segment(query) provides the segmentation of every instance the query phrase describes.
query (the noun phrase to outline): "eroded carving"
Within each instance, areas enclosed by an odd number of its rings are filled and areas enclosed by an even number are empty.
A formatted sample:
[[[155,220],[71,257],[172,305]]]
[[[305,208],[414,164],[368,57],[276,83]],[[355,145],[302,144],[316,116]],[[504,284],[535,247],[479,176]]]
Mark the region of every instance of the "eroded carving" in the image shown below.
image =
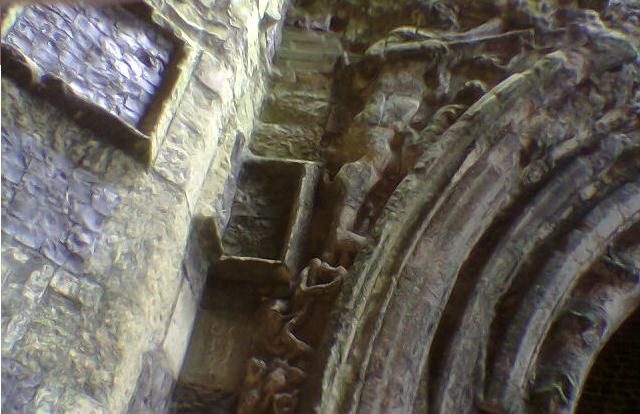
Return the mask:
[[[488,9],[493,16],[475,27],[459,32],[458,16],[459,8],[456,2],[434,2],[432,9],[448,27],[448,31],[426,26],[400,26],[367,48],[364,60],[346,66],[345,70],[353,72],[351,79],[352,96],[365,96],[363,108],[341,127],[331,118],[327,129],[335,134],[328,151],[329,162],[336,172],[332,179],[336,195],[332,232],[326,245],[323,258],[332,263],[348,266],[356,253],[367,244],[367,230],[375,221],[374,211],[379,211],[387,198],[379,193],[391,192],[402,178],[415,167],[418,159],[466,110],[500,82],[512,75],[527,69],[550,49],[570,48],[560,55],[557,69],[541,72],[553,77],[556,70],[570,70],[575,73],[575,83],[580,83],[590,75],[593,65],[613,66],[634,56],[636,52],[626,38],[607,29],[595,11],[571,7],[544,9],[532,8],[521,2],[508,2]],[[602,131],[633,121],[625,112],[609,112],[595,127]],[[511,92],[508,83],[503,83],[500,90],[492,91],[499,102]],[[609,61],[599,61],[594,52],[608,47]],[[371,67],[377,68],[378,76],[368,77],[362,73],[372,71]],[[371,200],[371,191],[376,188],[378,202]],[[592,51],[576,51],[584,45],[589,45]]]
[[[323,258],[332,263],[348,266],[357,252],[367,244],[366,233],[375,221],[375,214],[367,214],[362,210],[372,190],[390,193],[398,182],[410,171],[427,147],[437,141],[438,137],[471,105],[484,95],[488,89],[506,76],[507,70],[499,65],[504,58],[482,53],[508,44],[512,54],[519,50],[525,39],[532,37],[530,31],[519,31],[502,34],[493,34],[503,26],[494,20],[462,34],[438,34],[415,28],[401,27],[392,31],[388,37],[375,43],[366,50],[367,57],[360,65],[380,65],[380,74],[364,88],[355,85],[367,98],[362,108],[335,141],[330,153],[333,163],[341,164],[333,180],[336,196],[332,233],[327,243]],[[380,210],[387,198],[383,197],[365,208],[371,211]],[[489,66],[500,68],[498,76],[479,76]],[[350,70],[362,70],[356,63]],[[380,187],[385,180],[389,182],[382,191]]]
[[[263,330],[259,336],[262,341],[263,358],[254,357],[249,361],[236,409],[237,414],[268,412],[279,414],[291,413],[295,411],[299,392],[298,387],[306,377],[306,370],[313,347],[313,341],[304,337],[300,332],[310,329],[318,329],[323,322],[311,320],[314,313],[323,301],[330,302],[337,294],[346,270],[341,267],[333,267],[316,258],[311,261],[308,266],[301,271],[291,289],[291,294],[286,298],[278,298],[266,299],[257,315],[262,322]]]

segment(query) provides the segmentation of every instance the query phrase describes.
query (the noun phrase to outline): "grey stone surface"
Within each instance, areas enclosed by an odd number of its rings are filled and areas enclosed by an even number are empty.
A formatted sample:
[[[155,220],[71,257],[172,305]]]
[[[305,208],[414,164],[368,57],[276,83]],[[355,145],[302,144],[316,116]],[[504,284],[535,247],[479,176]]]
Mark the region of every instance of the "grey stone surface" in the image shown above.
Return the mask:
[[[610,241],[639,218],[637,53],[621,35],[606,27],[613,20],[625,21],[620,32],[636,33],[637,15],[620,19],[582,8],[584,1],[534,9],[532,2],[487,3],[428,2],[349,1],[313,6],[309,16],[294,16],[289,20],[313,30],[287,30],[277,66],[271,66],[284,3],[279,0],[147,0],[157,8],[152,19],[189,44],[177,88],[168,92],[149,144],[151,165],[140,166],[127,152],[114,149],[108,123],[105,142],[76,125],[82,117],[69,115],[3,79],[2,257],[5,264],[2,275],[3,409],[9,412],[118,413],[166,412],[177,375],[184,364],[171,409],[177,412],[230,412],[238,399],[237,412],[293,412],[301,401],[300,412],[409,412],[416,407],[438,412],[526,411],[529,368],[563,298]],[[23,35],[36,26],[42,28],[52,44],[37,44],[38,70],[66,79],[76,94],[93,99],[94,86],[132,80],[135,102],[107,92],[94,103],[135,124],[153,97],[170,57],[154,62],[146,52],[164,41],[140,33],[134,50],[117,44],[128,37],[88,11],[65,17],[76,6],[32,6],[21,16],[8,39],[15,47],[30,48]],[[223,279],[210,264],[219,234],[233,253],[275,258],[305,243],[295,236],[283,247],[282,234],[303,220],[290,220],[290,208],[318,218],[309,234],[317,239],[305,254],[333,264],[356,265],[350,273],[316,259],[287,286],[252,285]],[[251,135],[268,73],[278,78],[249,147],[262,155],[322,161],[328,169],[318,197],[293,197],[294,179],[280,183],[274,169],[246,172],[236,166],[247,158],[242,145]],[[72,58],[91,60],[86,76],[56,69],[78,65]],[[74,41],[62,42],[74,23],[84,30]],[[138,77],[129,57],[153,69]],[[397,24],[417,24],[396,29],[380,42],[369,42]],[[624,2],[586,2],[613,11]],[[354,52],[345,54],[336,27]],[[331,298],[342,288],[338,309]],[[56,10],[59,14],[38,15],[32,11]],[[249,266],[235,273],[251,275]],[[94,45],[104,53],[95,59]]]
[[[94,253],[97,235],[100,231],[103,222],[119,202],[119,197],[111,186],[105,186],[97,176],[81,168],[74,167],[71,161],[52,150],[40,144],[28,134],[16,129],[2,128],[2,139],[3,184],[9,195],[6,200],[7,208],[3,210],[3,231],[31,249],[37,250],[57,265],[73,271],[80,271],[84,269],[84,260]]]
[[[40,76],[52,76],[66,82],[78,96],[112,113],[134,126],[141,120],[162,82],[162,75],[171,60],[174,46],[153,24],[138,17],[122,7],[112,7],[94,8],[81,5],[60,4],[42,5],[35,4],[24,8],[2,41],[31,60],[36,66]]]
[[[32,371],[27,367],[14,360],[6,358],[2,358],[2,407],[3,411],[13,413],[25,412],[30,408],[42,381],[41,373]]]
[[[49,286],[55,291],[71,300],[76,302],[85,309],[97,310],[103,294],[103,288],[96,282],[87,278],[79,278],[68,272],[60,268],[54,275],[50,282]]]
[[[40,255],[36,253],[23,253],[21,245],[11,238],[4,236],[3,241],[2,257],[3,269],[3,289],[4,293],[2,304],[2,346],[4,351],[11,351],[16,343],[23,337],[30,325],[33,312],[42,300],[54,270],[54,266]]]
[[[54,174],[30,171],[33,162],[25,163],[25,175],[40,189],[32,198],[21,180],[15,191],[25,197],[25,203],[10,209],[16,200],[4,203],[3,217],[24,216],[29,208],[57,214],[63,227],[31,227],[34,234],[49,240],[40,253],[10,235],[11,227],[3,225],[3,284],[12,288],[3,290],[3,333],[11,332],[12,347],[3,346],[3,356],[19,362],[43,378],[36,395],[21,412],[27,412],[36,407],[54,412],[120,412],[130,399],[129,388],[137,377],[136,355],[152,341],[160,342],[169,319],[180,281],[181,252],[175,249],[188,225],[188,210],[185,197],[165,180],[154,174],[146,174],[136,161],[98,141],[52,107],[20,91],[13,83],[3,80],[3,142],[11,151],[3,151],[3,155],[17,153],[24,159],[31,159],[34,152],[51,165],[50,171],[62,171],[64,178],[63,200],[56,204],[50,200],[60,193],[46,189]],[[43,267],[54,271],[46,281],[46,286],[40,300],[32,307],[25,306],[23,291],[30,294],[27,276]],[[13,134],[20,137],[19,146],[9,146]],[[151,318],[146,317],[143,309],[154,310]],[[101,221],[90,221],[91,217],[100,217]]]
[[[250,146],[251,150],[257,154],[265,156],[316,161],[322,159],[319,151],[323,130],[321,126],[279,123],[276,124],[260,122],[256,127],[256,131],[252,138]]]
[[[261,115],[261,121],[267,123],[287,123],[294,119],[300,123],[324,126],[329,111],[330,103],[330,90],[322,88],[309,88],[301,87],[300,83],[278,82],[272,85]]]

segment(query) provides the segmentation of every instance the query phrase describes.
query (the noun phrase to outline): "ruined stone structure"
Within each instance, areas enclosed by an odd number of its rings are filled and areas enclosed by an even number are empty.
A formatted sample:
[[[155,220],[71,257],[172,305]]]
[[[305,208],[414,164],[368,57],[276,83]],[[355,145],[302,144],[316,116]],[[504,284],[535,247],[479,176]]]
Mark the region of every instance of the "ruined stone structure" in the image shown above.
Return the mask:
[[[2,8],[2,411],[9,413],[572,413],[633,413],[640,409],[640,355],[638,327],[640,296],[640,4],[634,0],[465,1],[461,0],[298,0],[147,0],[97,7],[74,4],[18,4]]]

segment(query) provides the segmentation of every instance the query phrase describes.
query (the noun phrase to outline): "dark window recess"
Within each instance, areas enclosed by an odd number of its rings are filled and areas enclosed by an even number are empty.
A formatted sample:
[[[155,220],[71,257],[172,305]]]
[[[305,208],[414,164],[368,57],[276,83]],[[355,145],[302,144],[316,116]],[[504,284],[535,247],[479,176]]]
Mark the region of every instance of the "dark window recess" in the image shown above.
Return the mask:
[[[591,370],[579,401],[577,414],[631,414],[640,412],[640,308],[633,313],[613,335],[598,356],[596,361]]]
[[[13,23],[2,32],[2,59],[9,75],[26,84],[29,88],[46,96],[61,108],[67,109],[78,121],[108,134],[111,139],[126,146],[137,145],[125,142],[150,139],[163,101],[169,95],[177,76],[176,61],[184,57],[181,42],[151,20],[151,9],[140,3],[126,7],[93,7],[67,4],[35,5],[14,10]]]
[[[214,267],[217,277],[246,281],[257,284],[270,283],[288,283],[299,268],[306,253],[308,229],[310,218],[308,206],[312,203],[318,176],[318,166],[313,163],[255,157],[243,163],[238,176],[237,187],[231,207],[229,221],[219,241],[218,251],[222,254]]]

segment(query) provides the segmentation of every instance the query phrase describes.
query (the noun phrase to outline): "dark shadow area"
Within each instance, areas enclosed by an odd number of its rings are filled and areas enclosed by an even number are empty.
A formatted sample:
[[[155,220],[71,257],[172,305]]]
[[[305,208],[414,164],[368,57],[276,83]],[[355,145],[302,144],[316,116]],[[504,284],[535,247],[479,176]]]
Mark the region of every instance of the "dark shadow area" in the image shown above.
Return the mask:
[[[576,411],[579,414],[630,414],[640,412],[640,307],[632,314],[614,334],[599,355],[589,374]]]

